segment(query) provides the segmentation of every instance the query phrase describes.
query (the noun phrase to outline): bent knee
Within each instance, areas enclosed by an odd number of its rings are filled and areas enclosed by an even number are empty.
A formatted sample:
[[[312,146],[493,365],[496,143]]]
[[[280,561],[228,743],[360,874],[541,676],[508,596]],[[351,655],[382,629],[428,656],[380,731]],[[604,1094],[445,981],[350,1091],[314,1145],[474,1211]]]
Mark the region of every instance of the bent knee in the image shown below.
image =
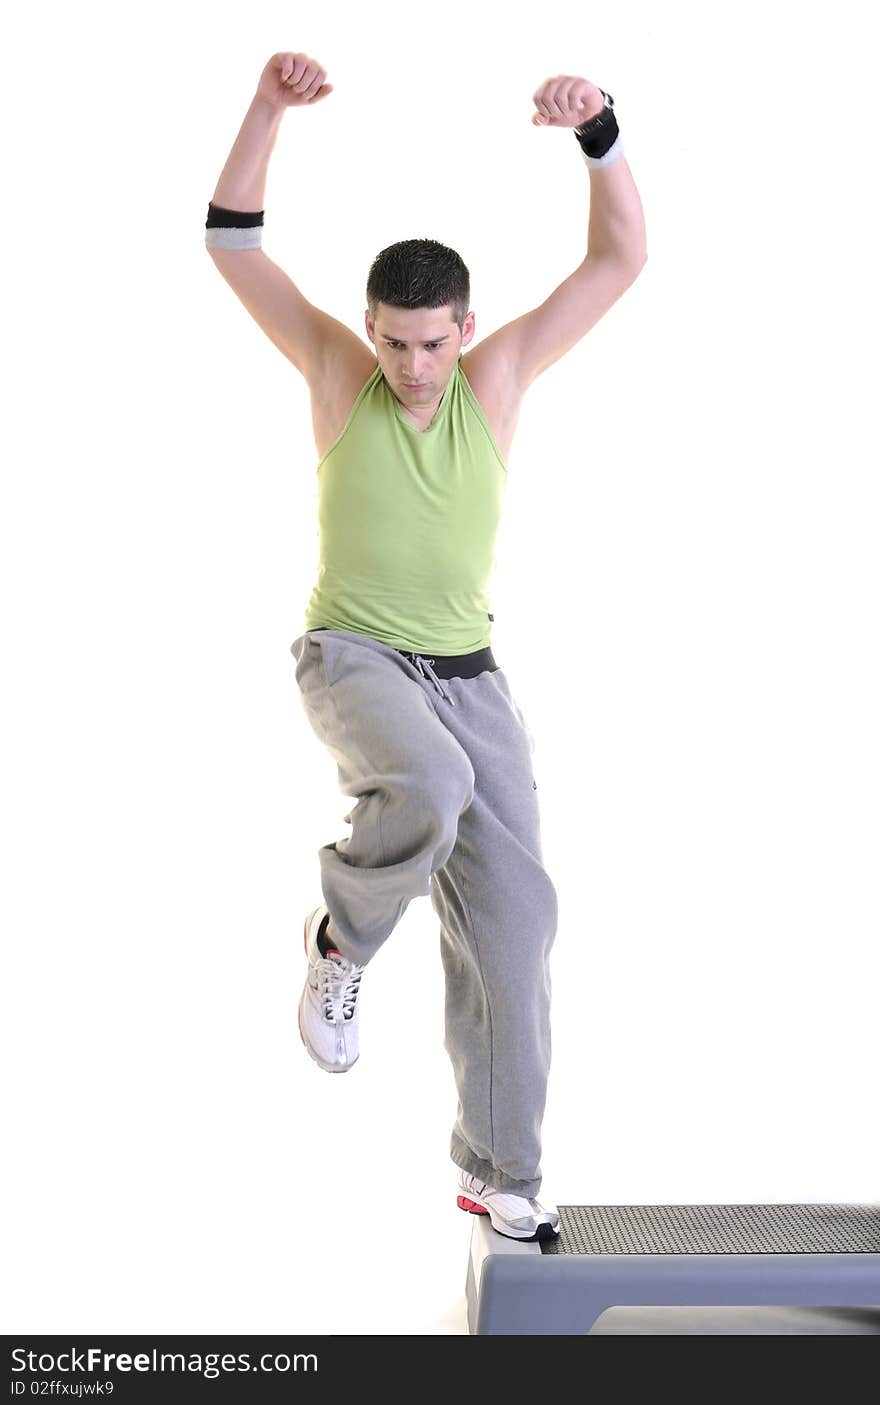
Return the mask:
[[[449,764],[428,773],[421,772],[409,778],[408,791],[409,801],[422,812],[429,811],[433,813],[440,827],[451,825],[457,827],[459,816],[473,801],[475,790],[475,772],[467,756],[463,752],[461,757]]]

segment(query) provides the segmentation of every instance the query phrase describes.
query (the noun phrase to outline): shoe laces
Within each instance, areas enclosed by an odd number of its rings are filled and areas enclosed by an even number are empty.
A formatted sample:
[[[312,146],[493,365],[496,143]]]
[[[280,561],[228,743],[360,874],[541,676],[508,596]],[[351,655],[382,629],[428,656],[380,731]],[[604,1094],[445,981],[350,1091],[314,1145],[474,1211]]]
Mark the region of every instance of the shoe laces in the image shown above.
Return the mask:
[[[326,956],[318,959],[317,966],[324,1018],[330,1023],[336,1023],[339,1019],[348,1020],[353,1019],[362,974],[364,968],[341,957]]]

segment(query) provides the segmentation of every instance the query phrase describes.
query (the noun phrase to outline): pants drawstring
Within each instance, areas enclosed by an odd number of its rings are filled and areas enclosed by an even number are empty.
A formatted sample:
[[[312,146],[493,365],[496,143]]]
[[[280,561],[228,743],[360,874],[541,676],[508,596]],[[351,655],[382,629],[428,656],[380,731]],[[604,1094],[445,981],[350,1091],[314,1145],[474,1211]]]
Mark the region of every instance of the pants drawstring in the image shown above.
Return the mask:
[[[417,654],[407,654],[423,676],[429,676],[434,685],[442,697],[449,701],[451,705],[455,707],[455,700],[448,691],[444,689],[434,670],[431,666],[434,660]]]

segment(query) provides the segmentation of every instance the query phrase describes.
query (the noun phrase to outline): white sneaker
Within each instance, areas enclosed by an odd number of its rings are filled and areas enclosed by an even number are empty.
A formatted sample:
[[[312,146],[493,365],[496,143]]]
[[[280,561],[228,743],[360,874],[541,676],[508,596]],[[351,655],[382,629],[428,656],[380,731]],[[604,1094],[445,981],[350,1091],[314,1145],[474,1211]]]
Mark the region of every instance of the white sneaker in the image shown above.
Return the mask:
[[[324,921],[330,914],[323,903],[306,916],[304,927],[304,944],[308,962],[308,970],[298,1012],[300,1034],[308,1053],[321,1068],[330,1072],[345,1072],[355,1064],[359,1055],[359,1039],[357,1002],[360,980],[364,967],[353,963],[331,948],[328,957],[322,955],[317,943],[318,934]]]
[[[489,1215],[492,1228],[506,1237],[523,1240],[541,1240],[551,1238],[560,1232],[558,1212],[554,1209],[546,1209],[534,1198],[526,1198],[491,1188],[475,1176],[459,1168],[457,1204],[459,1208],[474,1213]]]

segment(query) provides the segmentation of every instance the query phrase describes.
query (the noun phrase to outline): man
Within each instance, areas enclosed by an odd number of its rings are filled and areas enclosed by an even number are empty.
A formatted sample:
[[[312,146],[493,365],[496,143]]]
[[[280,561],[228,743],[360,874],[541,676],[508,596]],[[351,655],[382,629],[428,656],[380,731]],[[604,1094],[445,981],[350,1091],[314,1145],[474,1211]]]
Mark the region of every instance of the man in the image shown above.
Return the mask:
[[[338,764],[341,790],[358,802],[348,817],[353,834],[319,850],[323,901],[304,920],[307,977],[299,1008],[300,1034],[310,1055],[324,1071],[347,1072],[359,1057],[358,1004],[364,970],[414,897],[429,894],[439,918],[446,989],[446,1039],[460,1099],[449,1151],[458,1171],[458,1205],[488,1215],[496,1231],[515,1239],[540,1239],[559,1232],[558,1212],[540,1205],[540,1142],[550,1060],[550,953],[558,924],[556,891],[543,865],[531,734],[493,653],[486,585],[492,566],[510,446],[523,394],[535,377],[578,342],[634,281],[646,261],[644,221],[608,94],[581,77],[549,78],[534,95],[536,124],[573,128],[591,173],[588,256],[541,306],[496,331],[463,357],[474,335],[468,271],[458,254],[433,240],[405,240],[380,252],[369,271],[365,325],[375,356],[353,332],[309,303],[259,246],[267,165],[284,109],[321,101],[332,91],[323,68],[303,53],[278,53],[269,61],[209,206],[206,243],[221,273],[265,332],[303,374],[310,387],[319,466],[320,572],[306,612],[304,633],[291,645],[305,715]]]

